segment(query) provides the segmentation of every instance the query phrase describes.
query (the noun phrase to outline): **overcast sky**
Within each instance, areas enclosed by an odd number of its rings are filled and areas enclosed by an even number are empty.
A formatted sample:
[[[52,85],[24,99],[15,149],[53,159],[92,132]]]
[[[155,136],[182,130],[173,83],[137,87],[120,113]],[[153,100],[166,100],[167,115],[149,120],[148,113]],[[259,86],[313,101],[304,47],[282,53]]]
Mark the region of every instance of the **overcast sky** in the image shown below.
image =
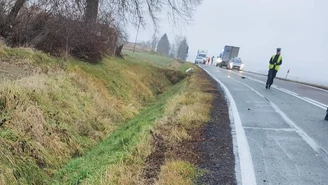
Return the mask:
[[[158,32],[158,37],[167,33],[171,42],[173,42],[175,35],[183,35],[187,37],[190,48],[189,53],[189,60],[193,62],[198,49],[208,50],[210,56],[217,56],[225,45],[232,45],[241,47],[239,55],[243,60],[247,69],[252,71],[263,72],[267,72],[269,58],[274,54],[277,47],[282,47],[283,64],[277,75],[284,76],[290,67],[290,77],[297,80],[319,83],[328,86],[328,52],[328,10],[328,0],[204,0],[195,13],[194,20],[192,24],[182,29],[176,29],[166,21],[162,21],[161,26]],[[138,41],[149,40],[154,32],[152,28],[140,29]],[[130,28],[128,32],[131,41],[134,41],[136,34],[136,29]]]

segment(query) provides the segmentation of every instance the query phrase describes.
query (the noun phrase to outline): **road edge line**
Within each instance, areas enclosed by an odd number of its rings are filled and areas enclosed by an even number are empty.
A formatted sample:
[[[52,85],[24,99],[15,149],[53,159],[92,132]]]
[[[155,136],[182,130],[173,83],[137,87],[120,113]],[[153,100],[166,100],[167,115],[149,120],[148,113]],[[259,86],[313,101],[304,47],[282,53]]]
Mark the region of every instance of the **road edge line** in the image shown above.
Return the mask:
[[[313,138],[312,138],[301,128],[293,121],[275,104],[263,95],[257,91],[255,89],[244,83],[234,79],[237,82],[243,85],[248,88],[255,93],[261,97],[267,100],[270,105],[274,110],[277,114],[279,114],[284,121],[292,128],[294,128],[296,132],[311,148],[323,158],[323,160],[327,162],[328,164],[328,152],[326,152],[323,148],[319,146]]]
[[[245,132],[244,128],[243,127],[236,104],[229,90],[224,84],[208,71],[206,69],[202,68],[210,77],[219,83],[219,84],[222,88],[225,94],[228,101],[229,109],[229,111],[231,111],[233,116],[233,120],[230,120],[233,125],[234,125],[236,134],[236,138],[237,142],[236,143],[238,151],[239,161],[241,173],[241,184],[244,185],[255,185],[257,184],[255,174],[253,163],[249,146]]]

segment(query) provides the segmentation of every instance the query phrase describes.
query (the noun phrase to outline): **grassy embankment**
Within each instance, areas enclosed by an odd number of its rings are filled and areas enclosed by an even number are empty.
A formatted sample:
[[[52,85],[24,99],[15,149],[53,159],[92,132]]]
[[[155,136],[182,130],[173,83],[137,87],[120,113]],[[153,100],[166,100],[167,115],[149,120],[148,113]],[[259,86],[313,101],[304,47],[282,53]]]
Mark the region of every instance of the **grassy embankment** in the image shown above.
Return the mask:
[[[0,183],[5,184],[69,184],[82,183],[89,184],[139,184],[145,181],[143,174],[146,159],[153,149],[153,138],[148,130],[152,129],[158,134],[164,134],[163,138],[169,142],[174,143],[188,138],[187,128],[199,125],[207,120],[208,111],[197,111],[199,106],[208,107],[211,98],[209,94],[202,93],[197,84],[197,73],[183,80],[184,74],[162,68],[180,69],[189,67],[190,64],[182,64],[165,57],[160,64],[161,69],[140,60],[144,57],[148,61],[156,61],[156,55],[150,54],[144,54],[135,58],[129,57],[125,60],[113,58],[106,58],[100,65],[93,65],[73,60],[64,62],[41,53],[22,48],[12,49],[0,46],[0,59],[2,63],[7,63],[14,66],[31,66],[23,74],[29,74],[14,80],[2,80],[0,90],[0,117],[2,124],[0,128],[0,150],[3,157],[0,160],[1,171],[0,176]],[[167,183],[167,178],[181,184],[187,182],[191,183],[197,171],[194,165],[187,162],[172,159],[168,156],[160,172],[159,179],[156,183],[163,184]]]

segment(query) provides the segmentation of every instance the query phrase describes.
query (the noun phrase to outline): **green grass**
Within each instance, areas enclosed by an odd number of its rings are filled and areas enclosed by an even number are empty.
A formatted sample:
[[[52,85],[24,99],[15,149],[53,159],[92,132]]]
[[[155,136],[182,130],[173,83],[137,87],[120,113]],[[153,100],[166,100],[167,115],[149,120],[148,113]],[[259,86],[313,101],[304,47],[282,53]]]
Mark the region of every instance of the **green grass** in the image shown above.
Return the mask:
[[[37,73],[32,73],[17,80],[1,82],[0,87],[0,120],[6,118],[7,120],[0,130],[0,150],[6,157],[0,159],[0,169],[5,173],[0,173],[0,184],[48,184],[55,179],[48,180],[56,174],[57,183],[72,183],[87,178],[92,174],[94,178],[111,164],[117,163],[133,150],[136,144],[141,142],[142,138],[147,134],[147,129],[154,124],[154,120],[161,116],[164,103],[170,95],[179,89],[179,84],[172,89],[172,78],[180,80],[184,77],[164,68],[173,59],[167,57],[157,56],[150,54],[140,55],[138,59],[127,56],[125,60],[106,57],[101,64],[94,65],[69,58],[65,61],[58,58],[51,57],[41,52],[25,48],[9,48],[0,46],[0,59],[13,64],[17,62],[17,69],[20,64],[25,64],[33,69],[37,69]],[[22,152],[20,144],[23,140],[27,145]],[[148,57],[149,62],[143,62],[143,57]],[[155,67],[160,64],[163,68]],[[151,63],[158,65],[149,65]],[[67,164],[65,168],[61,168]]]
[[[170,66],[170,64],[175,64],[177,68],[176,70],[177,70],[184,73],[187,69],[192,68],[195,70],[199,70],[199,68],[192,63],[188,62],[183,62],[173,58],[160,55],[155,53],[147,52],[141,52],[135,51],[135,53],[129,50],[124,50],[123,53],[127,55],[126,59],[137,59],[138,61],[142,61],[145,63],[149,63],[154,65],[158,67],[165,68],[169,68]]]
[[[97,179],[97,175],[104,173],[108,166],[118,163],[123,160],[126,156],[130,154],[137,145],[141,138],[146,136],[149,132],[149,129],[154,125],[155,121],[163,115],[164,107],[168,99],[178,92],[185,84],[185,81],[179,83],[171,88],[169,91],[161,95],[157,102],[139,114],[136,118],[128,122],[114,132],[106,139],[85,155],[68,163],[64,169],[60,170],[56,176],[55,174],[54,184],[78,184],[82,181],[88,178],[92,178]]]
[[[184,72],[188,69],[191,68],[193,68],[193,70],[198,70],[199,68],[193,64],[189,62],[185,62],[180,66],[179,71]]]
[[[5,51],[7,55],[5,56],[11,59],[28,59],[39,65],[53,64],[57,64],[62,62],[63,61],[57,58],[51,57],[44,53],[40,51],[33,51],[32,49],[26,48],[4,48],[4,52]]]
[[[139,60],[128,58],[124,60],[115,58],[105,58],[102,64],[92,65],[83,62],[72,60],[72,62],[68,63],[68,69],[72,71],[77,70],[81,70],[90,75],[100,80],[106,86],[110,93],[120,98],[128,103],[131,103],[131,101],[140,103],[148,103],[154,100],[155,97],[152,95],[157,93],[157,91],[162,91],[165,89],[162,85],[169,86],[169,81],[162,78],[165,71],[162,70],[155,67],[142,62]],[[153,87],[150,92],[144,85]],[[139,83],[143,82],[144,84]]]
[[[168,57],[159,55],[159,54],[147,52],[137,52],[137,50],[134,54],[133,52],[128,50],[124,50],[123,53],[129,56],[129,57],[137,59],[142,61],[151,63],[159,67],[165,68],[169,67],[167,66],[175,59]]]

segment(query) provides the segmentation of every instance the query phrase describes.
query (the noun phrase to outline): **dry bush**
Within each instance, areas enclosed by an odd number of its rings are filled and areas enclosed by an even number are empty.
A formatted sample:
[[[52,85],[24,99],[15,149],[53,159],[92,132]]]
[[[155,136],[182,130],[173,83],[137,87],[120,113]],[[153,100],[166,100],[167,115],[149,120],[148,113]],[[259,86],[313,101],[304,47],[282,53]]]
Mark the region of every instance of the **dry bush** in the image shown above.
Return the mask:
[[[123,38],[122,31],[115,25],[112,16],[105,14],[100,14],[98,22],[91,26],[86,25],[86,23],[83,19],[83,7],[78,7],[76,3],[68,1],[64,1],[59,3],[55,1],[45,0],[41,0],[29,3],[21,8],[14,22],[13,26],[9,27],[4,35],[8,44],[11,46],[31,46],[58,57],[64,57],[70,55],[88,62],[95,63],[100,62],[104,55],[114,55],[117,47],[121,42],[119,44],[118,41]],[[4,3],[0,0],[0,25],[4,25],[6,16],[8,14],[8,10],[12,5]]]

